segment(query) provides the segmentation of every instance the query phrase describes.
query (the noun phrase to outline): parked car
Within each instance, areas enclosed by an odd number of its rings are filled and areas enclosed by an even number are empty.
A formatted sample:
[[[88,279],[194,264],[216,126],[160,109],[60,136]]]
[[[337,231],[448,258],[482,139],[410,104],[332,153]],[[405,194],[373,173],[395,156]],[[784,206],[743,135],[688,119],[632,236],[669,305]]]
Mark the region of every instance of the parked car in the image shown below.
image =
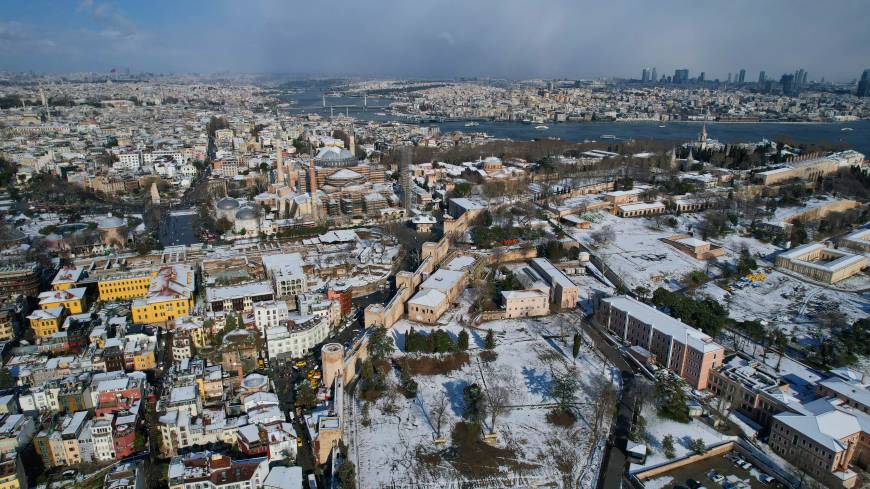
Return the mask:
[[[715,483],[720,483],[725,479],[724,475],[721,474],[714,470],[711,470],[706,474],[708,478],[709,479]]]
[[[686,481],[686,485],[691,489],[705,489],[705,488],[699,481],[692,479],[687,479]]]
[[[770,484],[776,481],[777,480],[773,477],[769,475],[761,473],[758,477],[759,481],[763,483],[764,484]]]

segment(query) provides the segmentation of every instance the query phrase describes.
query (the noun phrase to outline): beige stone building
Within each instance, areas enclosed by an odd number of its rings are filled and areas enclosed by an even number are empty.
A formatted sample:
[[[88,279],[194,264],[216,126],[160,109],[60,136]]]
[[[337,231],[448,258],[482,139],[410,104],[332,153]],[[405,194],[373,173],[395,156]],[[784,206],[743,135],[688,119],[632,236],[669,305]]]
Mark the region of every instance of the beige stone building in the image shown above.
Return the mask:
[[[501,293],[504,306],[505,319],[542,316],[549,314],[549,299],[546,293],[539,290],[530,289],[532,290],[502,291]]]
[[[627,218],[634,217],[642,217],[662,214],[666,212],[666,206],[661,202],[653,202],[651,203],[638,203],[619,205],[616,208],[616,212],[619,217]]]
[[[707,260],[723,256],[725,252],[724,248],[696,238],[690,237],[686,235],[674,235],[661,240],[698,260]]]
[[[579,287],[549,261],[545,258],[535,258],[529,261],[532,269],[549,285],[549,293],[551,302],[561,309],[573,309],[579,300]]]
[[[846,405],[841,400],[823,398],[803,405],[804,413],[782,413],[774,416],[768,443],[774,451],[818,481],[831,488],[842,487],[851,488],[856,485],[858,477],[856,471],[851,468],[853,464],[865,469],[870,461],[870,416]]]
[[[870,252],[870,229],[863,229],[854,232],[840,239],[838,245],[844,247],[849,248],[849,249],[861,252]]]
[[[804,155],[798,157],[782,167],[757,173],[753,176],[755,181],[764,185],[774,185],[783,183],[790,180],[797,179],[813,181],[819,177],[836,172],[841,168],[847,168],[854,165],[863,165],[864,155],[855,151],[849,150],[821,157],[817,154]]]
[[[866,256],[856,255],[845,251],[828,248],[820,243],[809,243],[792,249],[778,255],[775,260],[776,266],[802,274],[816,280],[828,283],[835,283],[858,273],[867,266],[868,260]]]

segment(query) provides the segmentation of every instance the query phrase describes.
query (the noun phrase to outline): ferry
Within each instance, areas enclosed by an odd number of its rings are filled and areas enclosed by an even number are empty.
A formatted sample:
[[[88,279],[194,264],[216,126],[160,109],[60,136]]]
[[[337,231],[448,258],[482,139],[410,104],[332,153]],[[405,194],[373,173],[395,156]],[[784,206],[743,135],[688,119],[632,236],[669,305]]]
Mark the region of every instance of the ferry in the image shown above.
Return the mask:
[[[386,113],[382,112],[378,112],[374,114],[377,116],[381,116],[382,117],[387,115]]]
[[[616,139],[618,138],[614,135],[610,134],[605,134],[600,137],[603,139]]]
[[[853,131],[853,128],[849,127],[845,127],[840,130],[844,132],[849,132]]]
[[[479,126],[479,123],[477,122],[472,121],[465,124],[465,127],[475,127]]]
[[[662,124],[657,126],[660,128],[664,128],[667,126],[664,124]]]
[[[548,126],[544,125],[538,125],[534,127],[536,128],[534,129],[539,130],[547,130],[549,129]]]

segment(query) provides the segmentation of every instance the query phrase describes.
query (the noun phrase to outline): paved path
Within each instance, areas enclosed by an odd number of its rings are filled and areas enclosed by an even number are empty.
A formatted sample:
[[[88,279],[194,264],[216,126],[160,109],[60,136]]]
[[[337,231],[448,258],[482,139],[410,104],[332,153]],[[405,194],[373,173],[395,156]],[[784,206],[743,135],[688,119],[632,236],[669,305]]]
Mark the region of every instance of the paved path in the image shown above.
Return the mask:
[[[622,487],[622,481],[627,469],[626,444],[633,420],[636,401],[634,370],[615,347],[614,348],[597,329],[584,320],[581,324],[585,332],[591,337],[596,348],[615,366],[622,372],[623,382],[623,388],[618,406],[617,416],[612,435],[607,444],[604,459],[604,467],[597,487],[605,489],[618,489]]]

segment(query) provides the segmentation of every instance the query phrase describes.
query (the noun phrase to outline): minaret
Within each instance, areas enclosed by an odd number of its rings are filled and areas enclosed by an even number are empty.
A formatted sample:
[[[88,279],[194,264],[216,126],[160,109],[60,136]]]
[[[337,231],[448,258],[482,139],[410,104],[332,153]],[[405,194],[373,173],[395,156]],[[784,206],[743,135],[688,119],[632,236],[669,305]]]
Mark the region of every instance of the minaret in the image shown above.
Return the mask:
[[[349,138],[349,142],[348,143],[349,147],[348,149],[353,156],[356,157],[355,148],[355,137],[353,125],[351,122],[350,129],[348,134]]]
[[[699,135],[699,142],[704,143],[706,142],[708,138],[707,139],[706,123],[704,123],[702,129],[701,133]]]
[[[670,152],[670,168],[673,169],[677,168],[677,161],[675,149],[673,146]]]
[[[275,144],[276,150],[277,181],[278,186],[285,185],[286,179],[284,172],[283,149],[283,134],[280,128],[280,123],[276,138]]]

